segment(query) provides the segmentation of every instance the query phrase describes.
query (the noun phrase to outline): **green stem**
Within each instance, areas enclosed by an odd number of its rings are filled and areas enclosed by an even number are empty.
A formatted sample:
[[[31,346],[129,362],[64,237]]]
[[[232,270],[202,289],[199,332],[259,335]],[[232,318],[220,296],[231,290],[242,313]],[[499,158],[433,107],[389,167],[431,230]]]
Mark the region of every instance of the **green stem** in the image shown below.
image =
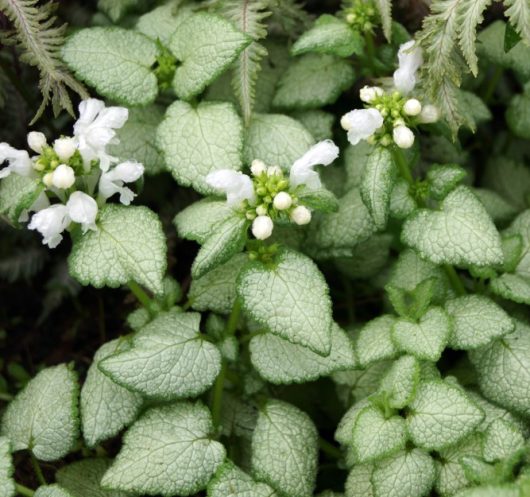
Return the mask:
[[[459,276],[454,267],[450,265],[444,265],[444,269],[450,281],[452,287],[455,292],[460,296],[464,295],[467,293],[462,281]]]
[[[375,67],[373,62],[375,58],[375,49],[373,37],[372,33],[370,31],[366,31],[365,34],[366,56],[367,64],[369,68],[372,75],[375,75]]]
[[[399,170],[401,175],[408,183],[411,187],[414,183],[414,179],[412,175],[408,164],[404,155],[402,151],[399,147],[391,147],[391,153],[393,158]]]
[[[148,310],[151,315],[153,311],[153,303],[151,299],[143,289],[134,281],[129,281],[128,286],[131,291],[142,305]]]
[[[10,402],[11,401],[14,399],[14,396],[11,395],[6,393],[1,393],[0,391],[0,401]]]
[[[32,497],[35,493],[33,490],[25,486],[18,483],[15,483],[15,488],[17,493],[23,496],[28,497]]]
[[[40,485],[47,485],[47,483],[40,466],[39,463],[33,453],[31,452],[30,454],[31,462]]]
[[[330,457],[334,459],[338,459],[342,458],[342,454],[339,448],[338,448],[321,437],[320,436],[318,444],[319,443],[320,450]]]
[[[492,76],[488,81],[488,83],[484,91],[483,95],[483,99],[486,104],[490,103],[491,99],[493,96],[496,88],[502,76],[503,72],[503,67],[497,66]]]
[[[211,402],[212,420],[215,428],[219,426],[221,418],[222,399],[223,397],[224,385],[227,373],[227,368],[226,363],[223,359],[221,370],[215,382],[212,393]],[[236,298],[224,332],[224,337],[228,337],[234,335],[240,318],[242,308],[240,300]]]

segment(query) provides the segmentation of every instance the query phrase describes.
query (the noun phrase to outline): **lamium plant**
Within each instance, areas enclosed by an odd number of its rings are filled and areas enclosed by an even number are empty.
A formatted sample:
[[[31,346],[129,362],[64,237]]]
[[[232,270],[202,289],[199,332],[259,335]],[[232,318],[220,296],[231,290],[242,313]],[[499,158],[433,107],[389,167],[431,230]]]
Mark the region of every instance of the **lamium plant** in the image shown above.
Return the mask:
[[[530,497],[530,13],[529,1],[434,0],[428,1],[353,0],[300,3],[296,0],[104,0],[56,5],[35,0],[0,0],[3,45],[0,51],[0,232],[0,290],[0,497],[143,497]]]

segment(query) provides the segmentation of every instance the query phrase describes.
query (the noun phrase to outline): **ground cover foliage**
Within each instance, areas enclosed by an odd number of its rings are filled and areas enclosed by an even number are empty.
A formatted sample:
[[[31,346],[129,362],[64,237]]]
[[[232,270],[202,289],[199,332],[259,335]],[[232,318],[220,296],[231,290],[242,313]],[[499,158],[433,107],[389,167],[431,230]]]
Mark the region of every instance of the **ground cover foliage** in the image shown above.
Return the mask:
[[[111,497],[134,496],[283,497],[530,497],[530,141],[530,6],[527,0],[400,0],[358,0],[301,3],[295,0],[125,0],[47,3],[36,0],[0,0],[0,291],[0,497]]]

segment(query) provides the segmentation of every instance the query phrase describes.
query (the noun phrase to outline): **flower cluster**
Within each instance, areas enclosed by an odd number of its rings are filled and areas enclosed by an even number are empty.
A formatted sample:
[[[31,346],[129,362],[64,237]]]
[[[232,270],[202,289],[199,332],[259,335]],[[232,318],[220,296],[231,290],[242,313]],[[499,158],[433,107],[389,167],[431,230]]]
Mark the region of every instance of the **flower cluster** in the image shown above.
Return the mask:
[[[354,27],[356,31],[363,32],[372,32],[375,26],[377,25],[379,16],[373,2],[369,0],[350,0],[347,5],[342,9],[347,23]]]
[[[339,148],[330,140],[326,140],[316,144],[292,165],[288,177],[280,167],[267,165],[262,160],[254,160],[251,165],[251,176],[232,170],[221,170],[210,173],[206,178],[207,183],[214,189],[225,194],[229,205],[244,212],[247,219],[252,220],[252,233],[257,239],[262,240],[269,238],[273,231],[275,221],[282,222],[292,222],[298,225],[304,225],[309,223],[312,215],[310,209],[301,202],[298,196],[304,189],[315,190],[321,187],[320,176],[312,169],[317,165],[329,165],[339,156]]]
[[[7,161],[8,165],[0,170],[0,179],[8,176],[12,173],[32,178],[40,183],[40,194],[33,204],[23,214],[19,221],[27,221],[31,212],[35,212],[28,226],[29,230],[38,230],[43,235],[43,243],[54,249],[61,241],[63,231],[69,228],[72,222],[79,224],[84,232],[96,229],[96,220],[99,207],[114,194],[119,193],[121,203],[128,206],[135,196],[131,189],[123,185],[137,181],[144,173],[144,165],[130,161],[118,164],[119,160],[107,152],[107,145],[118,143],[115,130],[121,128],[128,118],[128,109],[120,107],[106,107],[102,101],[95,99],[88,99],[79,104],[79,118],[74,125],[73,137],[59,137],[50,145],[43,133],[33,131],[28,134],[27,140],[29,148],[37,155],[31,157],[27,151],[15,149],[6,143],[0,143],[0,164]],[[96,187],[98,192],[94,199]],[[50,200],[59,202],[51,204]]]
[[[413,40],[401,45],[398,54],[399,67],[393,74],[394,87],[388,92],[379,87],[370,87],[366,86],[360,90],[360,98],[366,105],[366,109],[356,109],[344,115],[341,120],[341,125],[348,133],[348,139],[354,146],[362,140],[366,140],[370,143],[388,146],[394,143],[399,147],[405,149],[409,148],[413,145],[415,137],[411,128],[420,123],[433,123],[439,119],[439,113],[437,108],[431,104],[424,105],[417,99],[409,96],[414,89],[417,81],[417,72],[423,61],[421,48]]]

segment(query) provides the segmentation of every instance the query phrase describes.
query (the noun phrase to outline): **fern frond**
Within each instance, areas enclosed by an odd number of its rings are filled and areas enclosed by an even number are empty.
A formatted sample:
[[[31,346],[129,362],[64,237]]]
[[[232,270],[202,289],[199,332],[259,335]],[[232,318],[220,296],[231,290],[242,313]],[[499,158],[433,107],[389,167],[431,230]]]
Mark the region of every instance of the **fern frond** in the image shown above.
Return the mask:
[[[391,42],[392,18],[392,0],[375,0],[375,4],[381,18],[383,32],[387,41]]]
[[[39,0],[0,0],[0,8],[12,23],[15,29],[5,37],[4,42],[15,45],[21,50],[21,60],[30,65],[37,67],[40,72],[39,86],[42,94],[43,100],[31,123],[35,122],[42,114],[46,106],[51,102],[55,116],[63,109],[73,115],[73,110],[71,100],[67,88],[71,89],[83,98],[87,98],[88,94],[83,85],[76,80],[69,72],[61,60],[59,54],[60,48],[63,43],[66,26],[55,26],[56,17],[51,15],[56,5],[51,1],[41,6],[37,5]]]
[[[530,2],[527,0],[504,0],[504,3],[507,7],[506,14],[521,37],[525,40],[527,44],[530,44]]]
[[[296,39],[305,31],[309,28],[314,18],[304,8],[303,4],[296,0],[270,0],[270,7],[272,14],[269,24],[269,32],[289,37],[291,39]]]
[[[245,33],[254,40],[240,55],[235,63],[232,78],[232,85],[234,93],[238,99],[245,124],[249,124],[255,101],[255,87],[261,67],[261,61],[267,54],[266,48],[257,41],[267,36],[267,27],[264,20],[272,14],[268,9],[269,1],[265,0],[224,0],[213,3],[222,15],[229,20],[241,31]]]

